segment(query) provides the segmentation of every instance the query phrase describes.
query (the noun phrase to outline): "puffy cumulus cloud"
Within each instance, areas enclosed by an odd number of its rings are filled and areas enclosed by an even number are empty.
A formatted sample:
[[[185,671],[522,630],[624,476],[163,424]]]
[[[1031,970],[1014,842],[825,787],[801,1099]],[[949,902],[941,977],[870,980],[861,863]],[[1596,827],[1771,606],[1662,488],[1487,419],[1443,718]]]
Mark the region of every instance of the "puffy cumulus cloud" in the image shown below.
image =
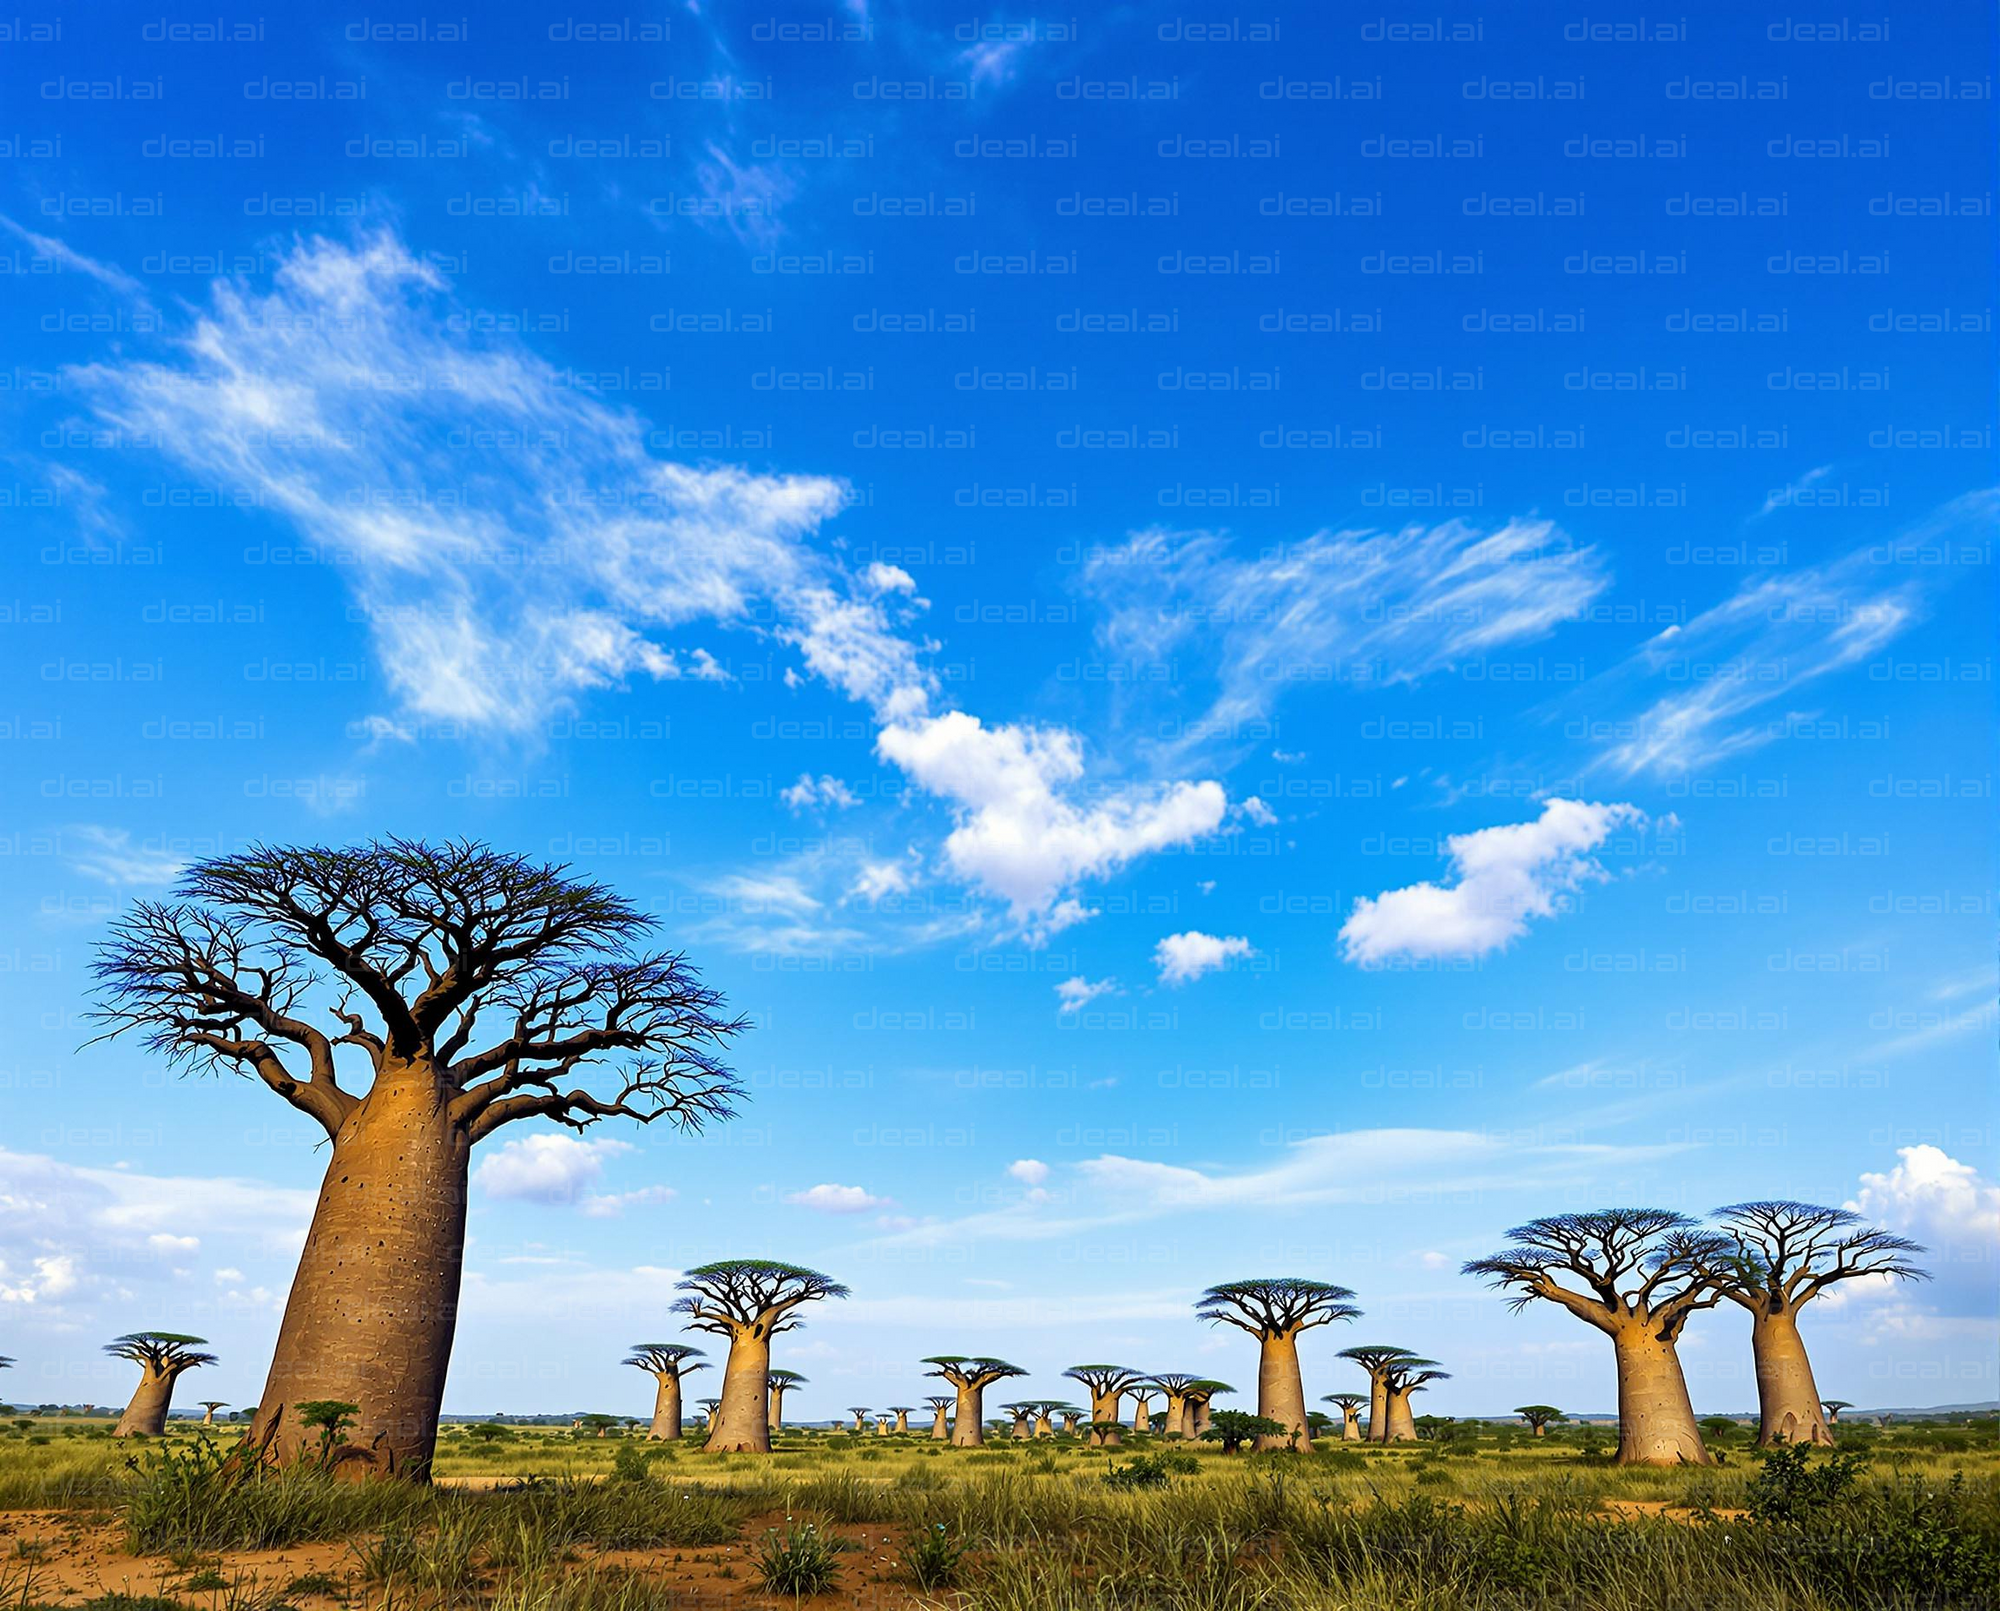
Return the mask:
[[[1117,991],[1117,980],[1112,976],[1093,982],[1079,975],[1060,982],[1054,987],[1059,999],[1059,1013],[1066,1014],[1076,1013],[1095,999]]]
[[[1038,1187],[1045,1184],[1051,1173],[1050,1167],[1044,1162],[1034,1159],[1020,1159],[1011,1163],[1006,1172],[1012,1178],[1031,1187]]]
[[[893,1206],[893,1199],[872,1194],[861,1186],[821,1183],[805,1190],[788,1194],[785,1202],[821,1213],[836,1215],[856,1214]]]
[[[917,590],[914,578],[905,570],[898,566],[877,561],[869,564],[862,573],[862,580],[870,591],[877,594],[896,593],[914,596]]]
[[[1922,1144],[1897,1150],[1899,1162],[1887,1172],[1862,1174],[1856,1198],[1847,1206],[1855,1212],[1944,1251],[1974,1249],[1989,1268],[2000,1251],[2000,1186],[1981,1177],[1975,1166],[1961,1162],[1934,1145]]]
[[[1567,894],[1585,883],[1609,876],[1591,855],[1621,826],[1643,827],[1648,819],[1636,806],[1551,799],[1534,822],[1498,826],[1450,837],[1445,843],[1454,876],[1449,884],[1426,882],[1359,899],[1338,934],[1346,960],[1366,966],[1438,957],[1472,958],[1500,949],[1524,933],[1530,920],[1555,915]]]
[[[1105,875],[1150,852],[1182,846],[1215,830],[1225,816],[1228,801],[1220,783],[1209,781],[1127,787],[1080,802],[1070,795],[1084,771],[1081,741],[1066,729],[1014,724],[988,726],[972,715],[955,710],[913,723],[891,723],[878,736],[877,751],[928,792],[952,803],[957,822],[944,844],[945,859],[957,875],[1004,900],[1015,918],[1027,925],[1053,910],[1077,881]]]
[[[1249,939],[1241,936],[1222,937],[1192,930],[1164,937],[1155,945],[1154,959],[1161,983],[1177,988],[1224,966],[1232,959],[1256,955]]]
[[[535,1134],[504,1142],[486,1155],[473,1174],[473,1181],[486,1196],[497,1199],[563,1206],[583,1204],[601,1177],[607,1159],[637,1150],[630,1144],[612,1139],[587,1140],[564,1134]]]

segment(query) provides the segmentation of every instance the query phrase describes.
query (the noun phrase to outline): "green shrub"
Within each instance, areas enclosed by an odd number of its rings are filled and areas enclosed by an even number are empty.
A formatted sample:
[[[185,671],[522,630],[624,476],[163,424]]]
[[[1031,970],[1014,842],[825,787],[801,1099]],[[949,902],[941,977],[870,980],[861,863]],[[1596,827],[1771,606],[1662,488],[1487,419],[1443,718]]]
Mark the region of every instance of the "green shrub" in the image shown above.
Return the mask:
[[[928,1592],[955,1586],[969,1546],[948,1532],[943,1523],[936,1523],[913,1534],[905,1556],[911,1577],[916,1586]]]
[[[838,1547],[828,1535],[813,1524],[793,1522],[782,1531],[768,1530],[752,1559],[765,1590],[797,1596],[824,1592],[834,1586],[839,1574]]]

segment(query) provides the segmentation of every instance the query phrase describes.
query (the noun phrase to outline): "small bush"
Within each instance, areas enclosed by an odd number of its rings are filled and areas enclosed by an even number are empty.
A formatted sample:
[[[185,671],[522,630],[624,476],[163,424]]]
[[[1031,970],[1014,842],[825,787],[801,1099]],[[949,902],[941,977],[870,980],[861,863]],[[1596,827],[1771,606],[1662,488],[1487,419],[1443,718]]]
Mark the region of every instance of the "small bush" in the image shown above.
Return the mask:
[[[839,1575],[838,1549],[827,1534],[812,1524],[789,1523],[783,1531],[768,1530],[752,1560],[765,1590],[797,1596],[820,1593],[833,1587]]]
[[[937,1523],[914,1534],[906,1553],[906,1561],[915,1586],[928,1591],[949,1588],[955,1585],[969,1547],[949,1533],[943,1523]]]

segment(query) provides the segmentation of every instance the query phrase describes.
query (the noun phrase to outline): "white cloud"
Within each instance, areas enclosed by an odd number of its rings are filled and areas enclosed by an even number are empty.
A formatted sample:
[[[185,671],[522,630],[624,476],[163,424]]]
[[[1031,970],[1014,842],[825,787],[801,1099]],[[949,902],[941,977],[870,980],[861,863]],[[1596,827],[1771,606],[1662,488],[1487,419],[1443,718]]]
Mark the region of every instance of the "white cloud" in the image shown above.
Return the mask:
[[[56,263],[66,270],[82,273],[116,291],[143,300],[143,288],[137,281],[114,266],[105,264],[76,251],[60,240],[33,232],[1,215],[0,227],[29,245],[36,255]]]
[[[1850,1209],[1916,1239],[1931,1241],[1942,1246],[1979,1249],[1989,1261],[2000,1246],[2000,1186],[1982,1179],[1974,1166],[1956,1160],[1935,1145],[1924,1144],[1898,1149],[1899,1164],[1885,1173],[1865,1173]]]
[[[1587,882],[1608,876],[1591,855],[1620,826],[1644,826],[1646,815],[1631,804],[1603,804],[1551,799],[1534,822],[1497,826],[1451,837],[1445,842],[1455,881],[1448,885],[1426,882],[1359,899],[1339,933],[1346,961],[1373,966],[1399,959],[1479,956],[1503,947],[1525,932],[1530,918],[1546,918],[1561,910],[1565,895]]]
[[[850,896],[871,904],[890,896],[906,893],[911,889],[913,881],[911,869],[903,863],[882,861],[864,863],[855,876],[849,891]]]
[[[917,592],[914,578],[905,570],[897,566],[877,561],[869,564],[862,574],[863,582],[872,593],[898,593],[913,595]]]
[[[631,1144],[612,1139],[586,1140],[565,1134],[537,1133],[504,1142],[489,1151],[474,1172],[473,1181],[489,1198],[555,1205],[578,1205],[601,1176],[606,1159],[636,1150]]]
[[[129,830],[81,823],[65,830],[64,839],[72,868],[86,876],[120,887],[157,887],[172,883],[186,863],[180,856],[133,843]]]
[[[1117,991],[1117,980],[1112,976],[1093,982],[1079,975],[1060,982],[1054,987],[1059,999],[1059,1013],[1066,1014],[1077,1012],[1094,1000]]]
[[[847,809],[859,805],[859,799],[842,779],[825,774],[817,779],[806,773],[801,773],[797,782],[781,791],[780,798],[795,813],[813,809]]]
[[[1221,937],[1191,930],[1162,938],[1155,947],[1154,958],[1162,984],[1177,988],[1225,965],[1232,958],[1252,956],[1256,954],[1248,939],[1241,936]]]
[[[1240,801],[1237,808],[1243,816],[1256,825],[1266,827],[1275,825],[1280,818],[1257,796],[1252,795]]]
[[[655,1185],[615,1194],[585,1196],[578,1203],[579,1210],[588,1218],[620,1218],[627,1208],[664,1205],[674,1200],[677,1194],[671,1187]]]
[[[1508,645],[1536,639],[1584,612],[1609,583],[1595,550],[1577,546],[1550,521],[1514,520],[1489,533],[1455,520],[1433,527],[1325,532],[1241,559],[1218,534],[1146,531],[1091,563],[1085,581],[1113,605],[1102,635],[1113,651],[1135,660],[1214,655],[1218,694],[1189,745],[1258,724],[1287,686],[1321,680],[1329,670],[1351,683],[1412,681]]]
[[[1010,1177],[1032,1187],[1038,1187],[1046,1183],[1051,1173],[1050,1167],[1044,1162],[1034,1159],[1019,1159],[1010,1164],[1006,1172]]]
[[[806,1190],[787,1195],[786,1202],[822,1213],[837,1215],[853,1214],[893,1206],[893,1199],[874,1195],[862,1187],[823,1182]]]
[[[1794,503],[1801,493],[1811,487],[1830,473],[1833,467],[1826,465],[1809,470],[1787,486],[1772,491],[1766,498],[1755,518],[1766,516],[1778,509]]]

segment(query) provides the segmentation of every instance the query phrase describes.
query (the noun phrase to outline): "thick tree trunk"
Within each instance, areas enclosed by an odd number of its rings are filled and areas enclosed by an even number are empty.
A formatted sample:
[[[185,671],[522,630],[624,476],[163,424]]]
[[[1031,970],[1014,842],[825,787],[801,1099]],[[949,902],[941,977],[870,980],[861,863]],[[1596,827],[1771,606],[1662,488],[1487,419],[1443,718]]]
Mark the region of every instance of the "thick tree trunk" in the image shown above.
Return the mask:
[[[1034,1436],[1039,1439],[1054,1436],[1054,1428],[1050,1412],[1043,1410],[1037,1413],[1034,1428]]]
[[[1619,1431],[1618,1464],[1668,1465],[1713,1463],[1701,1440],[1682,1370],[1674,1344],[1660,1341],[1649,1324],[1629,1323],[1614,1334],[1618,1385]]]
[[[1297,1433],[1296,1442],[1285,1436],[1262,1435],[1255,1441],[1257,1449],[1284,1449],[1295,1447],[1302,1453],[1311,1448],[1306,1419],[1306,1410],[1295,1337],[1271,1335],[1261,1339],[1257,1412]]]
[[[1189,1434],[1187,1411],[1188,1406],[1185,1396],[1167,1395],[1162,1417],[1162,1435],[1178,1434],[1185,1437]]]
[[[1033,1436],[1031,1421],[1026,1415],[1015,1416],[1010,1436],[1014,1440],[1028,1440]]]
[[[1412,1389],[1389,1390],[1386,1396],[1386,1420],[1384,1442],[1391,1443],[1418,1441],[1411,1404]]]
[[[426,1068],[387,1066],[336,1136],[250,1438],[285,1464],[319,1452],[320,1432],[301,1426],[292,1407],[310,1400],[336,1400],[359,1406],[336,1469],[344,1476],[393,1475],[428,1480],[455,1325],[462,1270],[469,1140],[447,1116],[441,1081]]]
[[[951,1437],[954,1446],[966,1447],[983,1445],[984,1438],[982,1401],[984,1388],[972,1387],[956,1388],[956,1402]]]
[[[782,1407],[785,1388],[777,1387],[769,1390],[767,1418],[767,1427],[770,1432],[774,1433],[782,1429]]]
[[[1541,1423],[1537,1423],[1532,1426],[1532,1437],[1540,1438],[1545,1435],[1545,1425]]]
[[[905,1434],[909,1433],[908,1417],[909,1411],[905,1409],[895,1411],[895,1418],[894,1431],[899,1434]]]
[[[1344,1442],[1361,1440],[1361,1433],[1358,1408],[1350,1406],[1341,1406],[1343,1417],[1341,1439]]]
[[[213,1408],[204,1406],[205,1411],[202,1423],[201,1424],[205,1427],[214,1425],[215,1412]]]
[[[656,1401],[648,1436],[657,1440],[679,1440],[682,1436],[682,1387],[678,1374],[660,1373],[657,1378]]]
[[[142,1380],[114,1429],[114,1437],[157,1436],[163,1434],[178,1372],[161,1373],[148,1366],[142,1366]]]
[[[1080,1414],[1066,1413],[1063,1416],[1063,1434],[1068,1435],[1073,1435],[1081,1418]]]
[[[930,1438],[936,1441],[948,1441],[951,1435],[950,1420],[950,1410],[944,1406],[938,1406],[935,1410]]]
[[[1212,1423],[1212,1403],[1208,1398],[1202,1398],[1192,1403],[1189,1410],[1190,1436],[1199,1438],[1208,1431]]]
[[[770,1351],[768,1335],[754,1327],[743,1327],[732,1334],[717,1411],[711,1421],[711,1431],[705,1446],[707,1452],[770,1452],[770,1442],[767,1406]]]
[[[1753,1313],[1752,1350],[1759,1394],[1760,1422],[1757,1443],[1761,1447],[1798,1442],[1832,1447],[1835,1440],[1823,1410],[1808,1355],[1798,1329],[1795,1309],[1770,1313]]]
[[[1135,1434],[1151,1432],[1149,1403],[1143,1396],[1135,1399],[1135,1407],[1132,1428]]]

